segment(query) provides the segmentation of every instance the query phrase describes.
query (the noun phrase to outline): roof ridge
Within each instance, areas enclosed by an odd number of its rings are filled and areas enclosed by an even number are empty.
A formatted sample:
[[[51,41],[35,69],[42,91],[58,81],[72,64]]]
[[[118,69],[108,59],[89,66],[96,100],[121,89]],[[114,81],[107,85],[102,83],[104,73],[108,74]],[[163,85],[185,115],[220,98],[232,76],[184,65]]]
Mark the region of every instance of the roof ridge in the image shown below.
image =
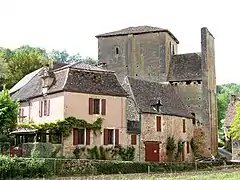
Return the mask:
[[[64,90],[67,83],[67,82],[69,75],[69,69],[71,68],[67,68],[67,74],[64,81],[62,89]]]

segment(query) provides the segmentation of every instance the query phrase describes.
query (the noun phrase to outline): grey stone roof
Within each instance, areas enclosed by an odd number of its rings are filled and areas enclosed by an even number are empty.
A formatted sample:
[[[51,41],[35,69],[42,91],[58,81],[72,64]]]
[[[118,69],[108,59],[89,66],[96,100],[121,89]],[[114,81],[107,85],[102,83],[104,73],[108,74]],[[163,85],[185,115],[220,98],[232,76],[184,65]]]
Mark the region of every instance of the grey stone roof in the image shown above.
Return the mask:
[[[178,43],[180,42],[177,39],[169,30],[156,27],[146,26],[138,26],[136,27],[130,27],[115,31],[107,33],[97,35],[96,37],[98,38],[100,37],[104,37],[117,36],[121,35],[136,34],[150,33],[157,32],[166,32]]]
[[[143,113],[150,113],[157,114],[172,115],[181,117],[194,118],[191,114],[186,106],[184,105],[179,97],[176,93],[171,85],[166,83],[162,84],[160,83],[143,80],[127,77],[127,80],[129,84],[132,93],[137,104]],[[160,106],[160,112],[157,112],[152,106],[152,105],[157,103],[158,99],[159,101],[160,99],[162,106]]]
[[[109,95],[114,96],[127,96],[127,94],[118,81],[116,75],[112,72],[99,71],[79,69],[77,68],[68,67],[53,71],[55,78],[52,86],[48,89],[47,93],[54,93],[62,91],[73,92],[85,93],[92,94]],[[25,101],[32,98],[37,97],[42,95],[42,81],[41,76],[44,70],[41,70],[38,75],[37,75],[18,91],[11,95],[13,99],[18,99],[21,101]]]
[[[71,68],[69,67],[74,68],[86,70],[98,71],[102,71],[107,72],[105,71],[111,72],[115,72],[113,71],[112,71],[105,69],[92,65],[81,62],[77,62],[77,63],[67,65],[62,67],[56,70],[58,70],[66,68]]]
[[[201,60],[201,56],[198,54],[200,53],[187,53],[189,54],[184,54],[174,55],[172,56],[169,68],[168,81],[179,81],[198,80],[202,80],[202,75]]]

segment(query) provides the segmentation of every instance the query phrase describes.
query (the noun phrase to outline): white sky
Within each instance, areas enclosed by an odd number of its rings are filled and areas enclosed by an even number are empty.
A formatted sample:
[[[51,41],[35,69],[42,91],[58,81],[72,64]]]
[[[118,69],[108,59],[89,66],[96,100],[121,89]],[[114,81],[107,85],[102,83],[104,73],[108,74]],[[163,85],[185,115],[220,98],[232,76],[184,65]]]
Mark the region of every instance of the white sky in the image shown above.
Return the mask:
[[[16,48],[24,44],[41,47],[50,50],[54,48],[61,50],[65,49],[71,54],[79,52],[83,56],[89,56],[97,59],[97,40],[94,35],[121,29],[131,26],[148,25],[169,29],[180,41],[178,53],[196,52],[200,52],[200,28],[206,25],[215,38],[216,67],[218,84],[234,82],[240,84],[240,78],[238,78],[239,62],[236,55],[238,51],[238,41],[240,38],[240,29],[238,16],[240,17],[239,4],[237,0],[229,0],[227,1],[219,0],[123,0],[119,1],[107,0],[0,0],[0,47]]]

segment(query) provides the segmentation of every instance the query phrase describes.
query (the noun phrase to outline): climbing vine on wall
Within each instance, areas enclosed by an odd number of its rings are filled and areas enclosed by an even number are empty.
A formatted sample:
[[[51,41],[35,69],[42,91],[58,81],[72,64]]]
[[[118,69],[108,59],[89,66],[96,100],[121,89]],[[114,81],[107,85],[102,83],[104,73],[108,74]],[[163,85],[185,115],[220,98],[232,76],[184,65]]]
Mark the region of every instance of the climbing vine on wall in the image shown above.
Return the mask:
[[[184,145],[184,141],[180,140],[179,139],[177,147],[177,151],[175,157],[177,160],[179,157],[179,155],[183,153]]]
[[[38,129],[36,130],[41,131],[52,130],[61,133],[63,137],[66,137],[70,135],[71,129],[76,128],[87,128],[93,130],[94,134],[96,135],[98,131],[100,132],[102,126],[103,118],[97,118],[97,120],[91,124],[86,121],[82,119],[78,119],[74,117],[69,117],[62,120],[58,120],[54,122],[38,124],[32,122],[28,123],[22,123],[18,124],[18,127],[21,128]]]

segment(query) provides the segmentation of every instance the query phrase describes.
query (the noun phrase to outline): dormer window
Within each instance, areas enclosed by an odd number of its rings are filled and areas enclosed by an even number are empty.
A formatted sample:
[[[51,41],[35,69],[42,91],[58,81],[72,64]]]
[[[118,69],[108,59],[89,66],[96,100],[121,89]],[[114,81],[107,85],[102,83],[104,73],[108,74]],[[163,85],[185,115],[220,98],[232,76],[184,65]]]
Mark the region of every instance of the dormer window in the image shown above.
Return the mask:
[[[158,99],[157,102],[152,105],[153,109],[158,112],[160,112],[160,106],[162,106],[162,103],[160,99]]]

